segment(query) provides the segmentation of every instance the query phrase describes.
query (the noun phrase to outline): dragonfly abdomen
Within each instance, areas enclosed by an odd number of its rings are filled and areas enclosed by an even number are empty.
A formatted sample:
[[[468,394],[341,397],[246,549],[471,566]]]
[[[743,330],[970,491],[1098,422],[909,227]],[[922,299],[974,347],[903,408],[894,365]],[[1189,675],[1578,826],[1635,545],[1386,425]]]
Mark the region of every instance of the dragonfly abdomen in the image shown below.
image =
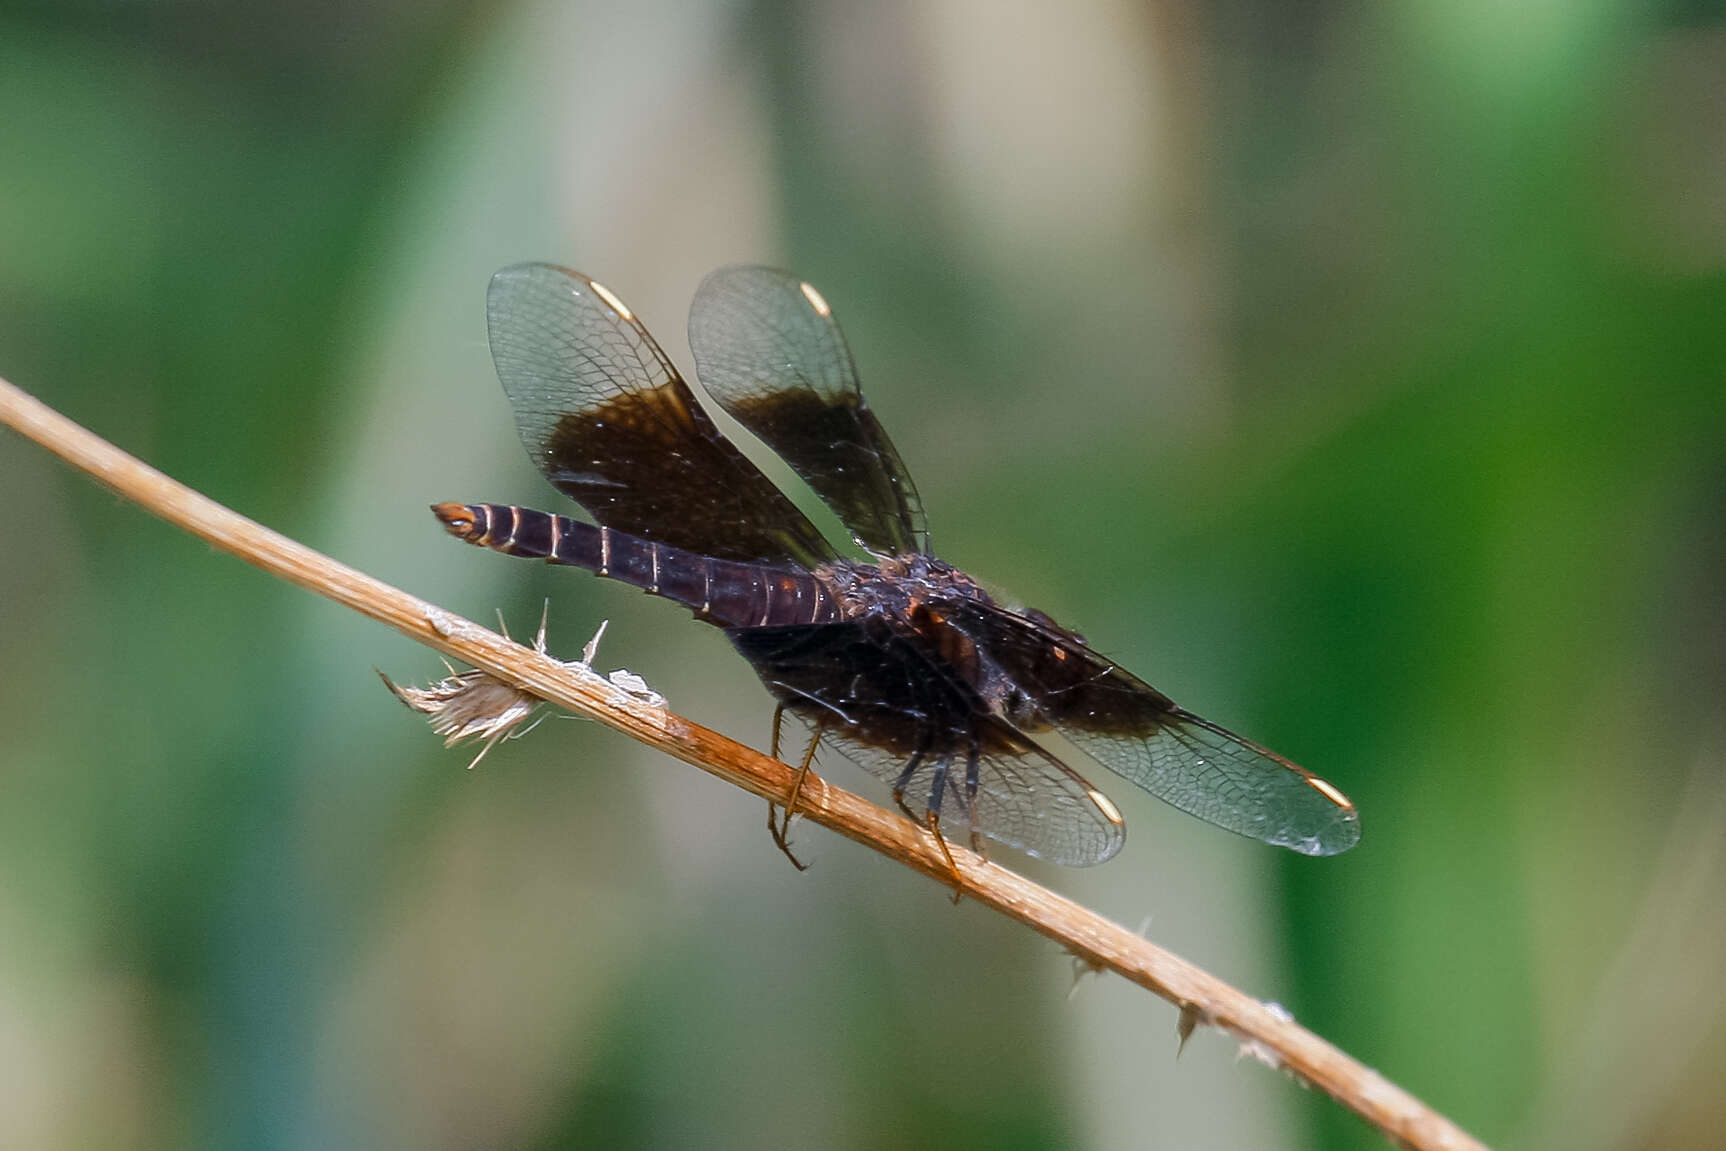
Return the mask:
[[[432,508],[451,534],[475,545],[526,558],[578,567],[687,606],[700,619],[724,628],[770,627],[834,622],[841,618],[839,603],[813,574],[801,568],[718,559],[600,526],[515,505],[443,503]]]

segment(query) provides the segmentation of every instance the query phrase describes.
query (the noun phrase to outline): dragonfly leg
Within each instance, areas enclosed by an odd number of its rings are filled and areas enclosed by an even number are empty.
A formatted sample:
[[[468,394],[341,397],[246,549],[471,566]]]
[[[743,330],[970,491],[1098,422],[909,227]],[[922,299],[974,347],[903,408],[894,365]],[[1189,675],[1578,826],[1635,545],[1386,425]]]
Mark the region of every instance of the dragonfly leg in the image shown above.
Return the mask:
[[[776,705],[771,724],[770,749],[770,756],[775,759],[780,759],[780,746],[783,715],[786,707],[782,702]],[[776,829],[776,806],[772,799],[768,799],[768,826],[776,844],[789,853],[782,841],[781,833]],[[802,869],[800,862],[797,866]],[[793,857],[793,863],[797,862]]]
[[[806,870],[808,866],[797,859],[790,849],[788,842],[789,822],[797,807],[799,797],[810,771],[821,737],[822,723],[817,719],[814,732],[802,760],[784,808],[784,818],[776,830],[774,822],[774,806],[769,802],[769,829],[775,843],[799,870]]]
[[[811,739],[803,757],[784,809],[783,829],[788,832],[789,820],[797,808],[800,795],[811,769],[822,734],[823,721],[816,719]]]
[[[954,904],[958,903],[964,892],[963,880],[946,839],[939,827],[941,810],[952,757],[944,754],[937,763],[932,776],[928,804],[925,815],[925,822],[947,862],[954,883]]]
[[[768,827],[773,841],[799,871],[807,870],[808,865],[800,861],[791,850],[788,843],[789,821],[795,811],[802,788],[809,773],[821,738],[822,722],[817,718],[812,737],[803,757],[785,806],[783,821],[776,820],[776,805],[769,799]],[[783,703],[776,708],[772,727],[771,750],[774,758],[778,759],[784,708]]]
[[[895,803],[911,822],[921,824],[929,830],[946,860],[953,879],[956,904],[963,893],[963,881],[946,840],[939,828],[940,818],[939,811],[950,759],[945,756],[937,763],[932,776],[929,802],[921,816],[914,812],[906,801],[906,790],[934,746],[936,731],[931,725],[919,733],[917,745],[892,786],[892,796]]]
[[[933,729],[926,729],[919,734],[918,742],[912,754],[892,786],[892,795],[895,803],[906,816],[914,823],[922,822],[920,817],[909,808],[904,799],[905,791],[933,744],[934,734]]]
[[[964,882],[948,843],[940,828],[940,817],[937,810],[928,810],[925,816],[926,827],[932,835],[947,863],[954,888],[953,903],[957,906],[964,893]]]
[[[978,738],[973,734],[968,745],[966,766],[965,791],[966,807],[970,825],[970,842],[973,851],[986,860],[987,854],[976,806],[976,799],[980,784],[980,746]]]

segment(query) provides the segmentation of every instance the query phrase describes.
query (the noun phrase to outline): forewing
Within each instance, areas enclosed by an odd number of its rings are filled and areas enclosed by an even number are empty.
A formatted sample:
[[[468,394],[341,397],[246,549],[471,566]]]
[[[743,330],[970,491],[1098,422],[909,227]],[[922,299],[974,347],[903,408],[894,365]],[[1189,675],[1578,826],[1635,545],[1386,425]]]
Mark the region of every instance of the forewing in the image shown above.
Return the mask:
[[[1166,696],[1087,647],[1072,632],[998,608],[980,609],[973,625],[979,643],[1007,677],[1025,692],[1042,719],[1105,767],[1175,807],[1222,828],[1307,855],[1332,855],[1351,848],[1359,839],[1358,811],[1336,787],[1282,756],[1174,705]]]
[[[704,279],[692,304],[689,335],[701,384],[726,411],[781,456],[840,517],[860,545],[878,555],[928,551],[927,528],[916,488],[886,433],[862,396],[852,358],[831,308],[813,286],[785,272],[765,267],[742,266],[720,269]]]
[[[543,264],[520,264],[496,273],[488,290],[488,330],[493,358],[529,455],[554,486],[577,501],[602,525],[707,555],[742,561],[794,562],[813,567],[836,554],[807,518],[718,431],[643,324],[613,293],[578,272]]]
[[[1094,864],[1114,856],[1124,839],[1124,824],[1108,800],[1073,770],[986,709],[977,694],[906,641],[865,620],[845,623],[732,631],[730,637],[776,695],[804,720],[819,726],[821,740],[894,787],[912,813],[937,812],[945,836],[972,830],[1029,854],[1074,867]]]

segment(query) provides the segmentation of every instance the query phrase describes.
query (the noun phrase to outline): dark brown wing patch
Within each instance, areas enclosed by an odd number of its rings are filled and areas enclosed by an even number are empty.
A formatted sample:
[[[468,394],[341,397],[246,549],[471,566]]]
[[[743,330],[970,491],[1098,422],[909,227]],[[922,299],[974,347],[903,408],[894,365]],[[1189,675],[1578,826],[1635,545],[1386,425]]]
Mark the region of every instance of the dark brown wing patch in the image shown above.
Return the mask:
[[[644,325],[612,292],[579,273],[543,264],[522,264],[497,272],[488,291],[488,328],[494,364],[515,412],[518,430],[531,458],[552,484],[576,500],[602,525],[703,554],[738,561],[795,562],[811,568],[836,554],[808,519],[718,431]]]
[[[841,518],[859,545],[880,555],[928,551],[927,527],[915,485],[891,441],[862,396],[852,358],[831,308],[812,285],[778,269],[753,266],[723,268],[707,276],[698,290],[690,312],[690,340],[702,386],[735,419],[780,455]]]

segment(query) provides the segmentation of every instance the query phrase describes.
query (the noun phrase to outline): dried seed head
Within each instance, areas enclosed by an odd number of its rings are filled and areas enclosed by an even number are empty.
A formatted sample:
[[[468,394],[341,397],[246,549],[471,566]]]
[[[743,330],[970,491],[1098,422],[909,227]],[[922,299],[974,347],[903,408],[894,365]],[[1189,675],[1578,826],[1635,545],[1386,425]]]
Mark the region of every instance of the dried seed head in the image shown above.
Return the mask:
[[[498,741],[526,734],[537,722],[529,723],[546,700],[481,670],[457,671],[446,662],[450,675],[425,688],[397,685],[379,669],[381,680],[408,707],[429,717],[433,731],[445,737],[445,747],[472,739],[483,739],[485,743],[468,767],[473,769]],[[621,670],[612,672],[608,679],[614,688],[651,706],[663,708],[665,700],[634,673]],[[591,671],[590,666],[607,625],[604,621],[584,647],[582,660],[564,665]],[[532,648],[541,655],[546,654],[546,616],[544,612]],[[508,632],[500,614],[501,633],[508,639]]]
[[[445,737],[446,748],[470,739],[484,739],[484,745],[467,767],[471,770],[500,740],[526,733],[533,725],[524,727],[545,701],[478,669],[457,673],[446,661],[449,676],[425,688],[397,685],[379,669],[378,673],[388,688],[411,709],[427,716],[434,732]],[[546,653],[547,602],[533,646],[541,655]],[[505,638],[509,637],[500,612],[499,619]],[[589,646],[597,643],[598,634]]]
[[[429,717],[433,731],[445,737],[446,748],[469,739],[484,739],[483,747],[467,767],[473,768],[498,741],[532,729],[523,727],[545,701],[476,669],[456,674],[452,668],[450,676],[425,688],[397,685],[381,671],[377,672],[392,692],[408,707]]]

